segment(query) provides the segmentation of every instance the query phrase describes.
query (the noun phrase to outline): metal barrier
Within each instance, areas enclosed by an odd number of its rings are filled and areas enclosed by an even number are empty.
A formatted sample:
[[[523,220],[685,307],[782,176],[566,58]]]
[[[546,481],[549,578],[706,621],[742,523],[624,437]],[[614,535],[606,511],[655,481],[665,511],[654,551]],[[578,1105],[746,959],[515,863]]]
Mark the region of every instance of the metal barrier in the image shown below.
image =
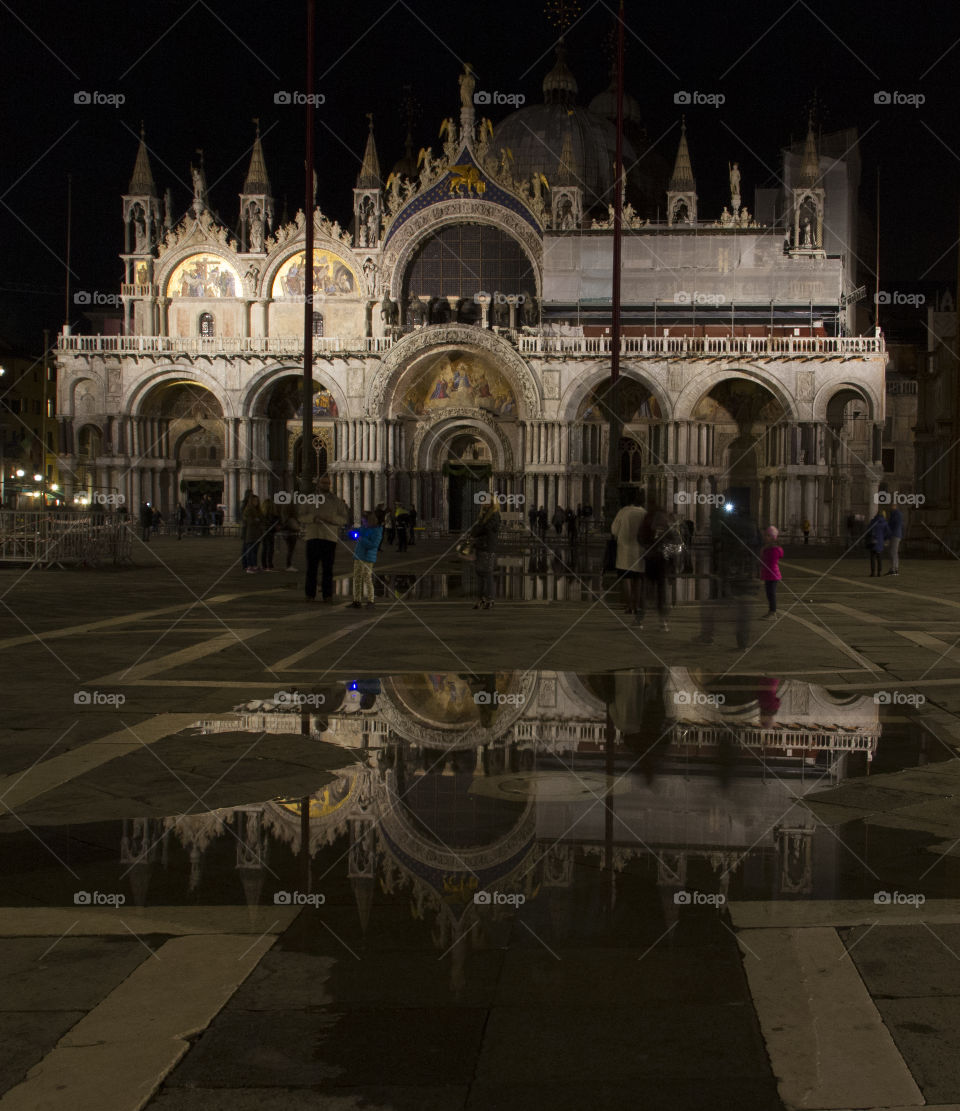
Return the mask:
[[[5,511],[0,511],[0,563],[32,564],[44,567],[74,565],[98,566],[106,564],[115,565],[130,561],[132,537],[127,524],[110,515],[94,513],[63,513],[47,511]]]

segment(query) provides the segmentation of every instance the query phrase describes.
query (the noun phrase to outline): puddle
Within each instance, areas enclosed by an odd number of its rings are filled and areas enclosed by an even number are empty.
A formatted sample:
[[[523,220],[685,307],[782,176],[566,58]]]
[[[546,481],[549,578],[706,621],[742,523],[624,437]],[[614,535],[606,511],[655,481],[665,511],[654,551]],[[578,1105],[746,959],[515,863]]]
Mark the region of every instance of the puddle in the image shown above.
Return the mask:
[[[336,903],[354,901],[359,879],[372,885],[363,900],[460,913],[488,894],[502,910],[531,912],[534,906],[603,873],[622,895],[679,910],[689,906],[716,910],[724,900],[861,897],[913,867],[917,876],[933,859],[910,831],[872,832],[858,822],[828,825],[802,798],[893,771],[927,768],[953,755],[923,727],[922,716],[862,695],[793,680],[709,676],[674,667],[590,675],[550,672],[426,673],[377,678],[342,678],[225,706],[222,714],[200,714],[191,728],[154,746],[174,774],[189,759],[189,784],[180,813],[160,814],[134,801],[149,794],[136,780],[155,755],[137,754],[138,764],[117,760],[31,803],[24,811],[38,838],[8,825],[3,835],[6,905],[69,905],[76,891],[112,892],[137,905],[266,904],[304,886],[303,812],[309,813],[310,890]],[[204,760],[212,750],[227,754],[233,778],[217,774],[217,808],[202,807]],[[950,888],[957,862],[947,857],[922,883],[929,898]],[[95,795],[112,800],[107,821]],[[73,875],[55,865],[51,852],[68,864]]]

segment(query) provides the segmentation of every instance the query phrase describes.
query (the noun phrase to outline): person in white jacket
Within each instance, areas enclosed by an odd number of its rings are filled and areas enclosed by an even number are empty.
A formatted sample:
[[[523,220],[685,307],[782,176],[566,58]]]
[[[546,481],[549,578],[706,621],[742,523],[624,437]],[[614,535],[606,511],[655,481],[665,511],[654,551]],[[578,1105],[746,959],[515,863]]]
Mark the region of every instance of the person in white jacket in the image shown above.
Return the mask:
[[[626,502],[612,522],[611,531],[617,542],[616,570],[623,587],[624,604],[626,613],[635,615],[641,602],[643,563],[642,549],[639,539],[639,530],[646,514],[643,504],[643,492],[632,487],[626,495]]]

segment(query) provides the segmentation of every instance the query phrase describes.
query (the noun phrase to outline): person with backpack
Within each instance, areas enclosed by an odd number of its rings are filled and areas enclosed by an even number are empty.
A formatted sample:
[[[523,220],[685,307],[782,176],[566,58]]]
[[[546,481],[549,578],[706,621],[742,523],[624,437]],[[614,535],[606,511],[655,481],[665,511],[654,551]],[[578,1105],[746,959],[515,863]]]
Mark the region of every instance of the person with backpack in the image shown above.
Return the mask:
[[[625,503],[615,517],[611,525],[611,533],[616,542],[615,570],[623,586],[623,597],[626,614],[636,614],[642,605],[643,576],[643,560],[639,534],[646,512],[642,504],[642,492],[634,487],[625,494]]]

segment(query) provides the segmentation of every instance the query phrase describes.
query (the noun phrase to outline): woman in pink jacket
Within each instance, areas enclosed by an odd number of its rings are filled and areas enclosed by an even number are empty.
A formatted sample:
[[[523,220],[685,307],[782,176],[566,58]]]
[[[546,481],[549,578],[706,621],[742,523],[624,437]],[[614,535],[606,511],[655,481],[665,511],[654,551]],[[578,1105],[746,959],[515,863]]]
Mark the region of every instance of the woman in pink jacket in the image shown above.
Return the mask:
[[[784,550],[778,544],[778,529],[771,524],[765,531],[764,542],[761,552],[761,578],[763,582],[769,608],[766,618],[776,617],[777,607],[777,584],[782,578],[779,563],[784,555]]]

